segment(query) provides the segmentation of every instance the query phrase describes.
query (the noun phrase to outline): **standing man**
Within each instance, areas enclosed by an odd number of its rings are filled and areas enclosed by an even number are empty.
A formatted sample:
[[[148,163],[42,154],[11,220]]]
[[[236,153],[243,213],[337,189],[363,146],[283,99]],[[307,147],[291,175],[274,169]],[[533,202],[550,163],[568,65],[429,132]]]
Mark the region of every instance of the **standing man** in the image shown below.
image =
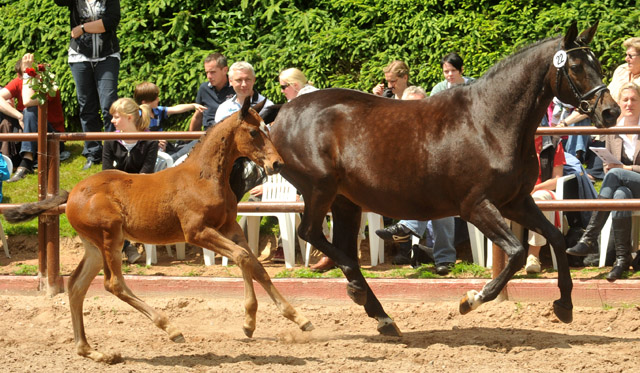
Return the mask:
[[[205,130],[215,123],[215,115],[220,104],[234,96],[235,92],[229,83],[227,76],[229,70],[226,57],[219,53],[215,52],[208,55],[204,61],[204,69],[206,74],[207,80],[200,85],[195,102],[207,108],[201,114],[198,110],[192,117],[189,128],[190,131],[198,131]],[[198,140],[193,140],[180,148],[179,150],[171,155],[174,161],[184,155],[189,153]]]

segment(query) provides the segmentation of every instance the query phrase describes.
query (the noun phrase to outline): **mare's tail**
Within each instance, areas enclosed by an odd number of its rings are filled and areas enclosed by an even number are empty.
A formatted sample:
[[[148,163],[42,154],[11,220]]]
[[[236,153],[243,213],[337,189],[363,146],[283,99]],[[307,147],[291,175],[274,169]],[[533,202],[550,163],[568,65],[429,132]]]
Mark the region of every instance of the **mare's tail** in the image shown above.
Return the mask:
[[[8,222],[13,223],[17,223],[31,220],[45,211],[59,206],[67,201],[69,194],[68,192],[63,190],[59,195],[36,202],[31,203],[27,203],[17,207],[6,209],[3,214]]]

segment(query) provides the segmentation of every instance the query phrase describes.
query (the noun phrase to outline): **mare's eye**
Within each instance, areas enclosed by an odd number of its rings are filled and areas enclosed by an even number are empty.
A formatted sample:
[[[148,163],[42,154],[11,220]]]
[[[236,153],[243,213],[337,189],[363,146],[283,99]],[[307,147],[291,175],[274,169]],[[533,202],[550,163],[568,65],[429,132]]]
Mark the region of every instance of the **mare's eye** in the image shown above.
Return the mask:
[[[570,68],[571,70],[576,73],[580,73],[584,71],[584,66],[581,64],[574,64],[570,66]]]
[[[254,138],[258,136],[259,136],[259,131],[254,129],[249,131],[250,135]]]

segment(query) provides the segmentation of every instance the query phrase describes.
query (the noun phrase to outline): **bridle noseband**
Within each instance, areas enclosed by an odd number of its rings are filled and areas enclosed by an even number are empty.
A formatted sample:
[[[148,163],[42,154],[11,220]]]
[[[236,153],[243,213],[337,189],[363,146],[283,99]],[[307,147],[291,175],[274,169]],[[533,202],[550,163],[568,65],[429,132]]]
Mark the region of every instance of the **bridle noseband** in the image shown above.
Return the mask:
[[[564,62],[558,67],[555,60],[554,63],[557,69],[556,76],[556,92],[559,92],[562,75],[565,76],[574,95],[579,102],[577,109],[582,114],[589,115],[595,111],[599,102],[602,100],[604,92],[608,91],[607,87],[604,83],[593,88],[584,94],[580,94],[579,90],[570,76],[567,71],[566,65],[567,55],[571,52],[578,50],[586,50],[591,53],[589,46],[580,46],[564,51],[561,49],[554,55],[554,59],[560,55],[560,59],[564,58]],[[596,99],[593,106],[587,101],[588,97],[596,95]],[[565,52],[563,57],[561,52]]]

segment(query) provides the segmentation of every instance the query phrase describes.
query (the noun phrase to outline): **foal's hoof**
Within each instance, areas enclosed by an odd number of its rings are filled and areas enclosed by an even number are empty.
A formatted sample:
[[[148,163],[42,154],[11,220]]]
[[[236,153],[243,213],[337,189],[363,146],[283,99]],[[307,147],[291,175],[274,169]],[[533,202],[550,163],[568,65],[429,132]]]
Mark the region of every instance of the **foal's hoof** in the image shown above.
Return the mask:
[[[315,328],[311,322],[309,320],[308,322],[301,326],[300,329],[303,331],[311,331],[315,329]]]
[[[184,343],[185,341],[185,339],[181,332],[176,334],[177,335],[170,336],[170,340],[176,343]]]
[[[249,338],[252,338],[252,336],[254,332],[254,330],[244,327],[243,326],[243,331],[245,335]]]
[[[366,289],[357,286],[352,284],[350,281],[347,285],[347,293],[350,298],[357,304],[359,305],[363,305],[366,303],[367,297],[367,293]]]
[[[476,299],[477,291],[473,290],[467,292],[461,300],[460,299],[459,310],[460,314],[465,315],[479,306],[479,303]]]
[[[397,326],[395,322],[391,320],[391,322],[381,320],[377,328],[378,331],[381,335],[393,337],[401,337],[402,335],[401,331],[400,330]]]
[[[568,306],[563,305],[559,300],[555,300],[553,304],[554,313],[559,320],[565,323],[571,323],[573,319],[572,308],[572,306],[566,307]]]

